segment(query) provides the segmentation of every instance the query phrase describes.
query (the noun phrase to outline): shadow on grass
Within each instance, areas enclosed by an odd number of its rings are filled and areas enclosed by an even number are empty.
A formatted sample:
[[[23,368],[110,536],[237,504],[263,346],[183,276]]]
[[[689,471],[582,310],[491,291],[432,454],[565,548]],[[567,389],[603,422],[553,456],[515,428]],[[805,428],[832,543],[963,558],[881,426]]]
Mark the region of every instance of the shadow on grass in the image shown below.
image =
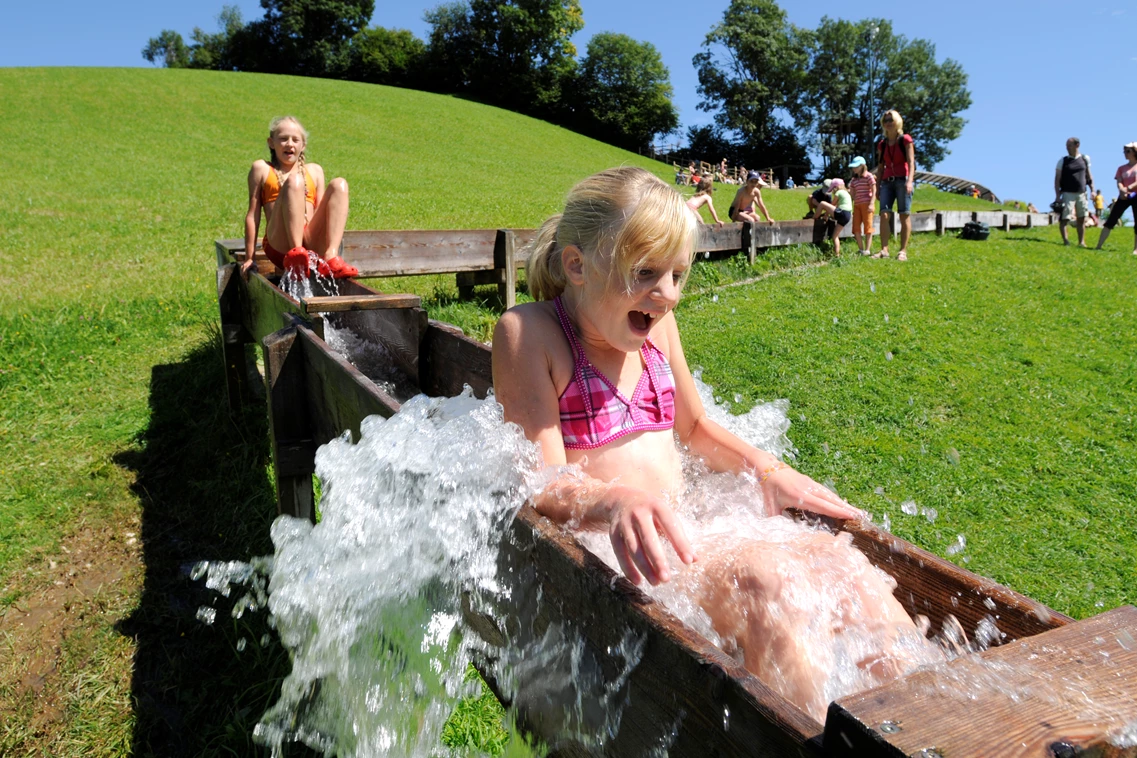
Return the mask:
[[[229,415],[218,334],[213,328],[209,338],[178,363],[153,367],[150,386],[150,421],[135,450],[118,455],[116,463],[137,472],[134,489],[142,505],[141,535],[146,573],[141,601],[133,615],[119,623],[119,631],[136,640],[132,693],[135,712],[134,756],[256,755],[262,750],[251,741],[257,719],[277,697],[281,680],[289,668],[288,657],[267,625],[267,612],[248,613],[236,620],[230,611],[241,590],[224,599],[188,577],[191,567],[200,560],[244,560],[273,552],[268,530],[275,513],[275,499],[267,468],[270,456],[264,400],[250,400],[238,415]],[[216,607],[216,621],[209,626],[196,618],[200,607]]]

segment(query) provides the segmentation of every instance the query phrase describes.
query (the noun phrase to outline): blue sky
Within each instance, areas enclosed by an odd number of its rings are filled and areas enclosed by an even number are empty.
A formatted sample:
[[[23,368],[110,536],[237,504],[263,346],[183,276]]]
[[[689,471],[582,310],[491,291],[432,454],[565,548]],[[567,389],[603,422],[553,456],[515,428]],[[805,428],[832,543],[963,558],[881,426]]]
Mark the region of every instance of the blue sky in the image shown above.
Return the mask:
[[[782,1],[793,23],[814,28],[823,14],[853,20],[869,17],[889,17],[898,33],[932,40],[939,56],[959,60],[967,72],[974,103],[964,115],[968,122],[961,137],[950,145],[951,153],[935,170],[985,183],[1003,197],[1030,200],[1042,207],[1052,199],[1053,169],[1068,136],[1079,135],[1103,192],[1113,194],[1112,172],[1123,160],[1121,144],[1137,139],[1137,108],[1132,101],[1132,83],[1137,74],[1137,49],[1131,32],[1137,25],[1137,7],[1129,0],[1106,0],[1102,3],[1052,2],[985,2],[961,0],[951,3],[885,3],[850,0],[842,4]],[[0,14],[0,66],[147,66],[139,53],[149,37],[168,27],[188,36],[195,25],[215,32],[217,15],[226,0],[182,0],[178,2],[49,0],[43,4],[6,2]],[[720,20],[728,0],[581,0],[586,26],[575,41],[582,52],[590,36],[601,31],[621,32],[656,45],[669,68],[683,127],[710,120],[698,109],[697,80],[691,62],[709,29]],[[408,29],[425,38],[424,11],[439,4],[433,0],[378,1],[372,24]],[[237,5],[248,21],[263,14],[256,0],[227,0]]]

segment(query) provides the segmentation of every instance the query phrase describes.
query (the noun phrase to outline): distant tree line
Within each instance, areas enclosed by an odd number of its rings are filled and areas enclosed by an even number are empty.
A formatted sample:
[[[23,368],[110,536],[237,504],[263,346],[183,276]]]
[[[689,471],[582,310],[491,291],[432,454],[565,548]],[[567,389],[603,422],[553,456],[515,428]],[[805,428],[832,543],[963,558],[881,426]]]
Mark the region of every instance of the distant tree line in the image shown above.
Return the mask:
[[[541,118],[631,150],[647,149],[656,136],[678,129],[678,113],[673,103],[669,73],[654,45],[621,34],[603,33],[593,36],[580,60],[570,38],[585,26],[578,0],[464,0],[441,5],[425,14],[432,31],[425,43],[408,31],[366,26],[374,10],[374,0],[261,0],[264,18],[246,23],[236,7],[226,6],[218,18],[220,30],[212,34],[195,27],[189,45],[177,31],[164,30],[141,51],[146,60],[169,67],[249,71],[345,79],[454,94]]]
[[[753,167],[809,164],[808,153],[821,156],[825,176],[841,176],[853,156],[862,155],[871,162],[881,114],[890,108],[899,111],[915,143],[918,166],[929,170],[948,154],[947,144],[959,136],[966,121],[958,115],[972,104],[966,74],[959,63],[949,58],[938,64],[932,42],[897,35],[886,19],[870,19],[854,22],[823,17],[816,30],[802,29],[788,22],[786,14],[774,0],[732,0],[720,23],[711,29],[693,62],[699,77],[700,109],[713,114],[714,125],[690,128],[687,135],[692,154],[721,157]]]
[[[194,28],[189,45],[176,31],[164,30],[142,49],[144,59],[170,67],[251,71],[346,79],[454,94],[541,118],[631,150],[645,150],[655,138],[679,129],[669,74],[656,47],[619,33],[594,34],[581,57],[570,39],[585,26],[578,0],[460,0],[435,7],[424,15],[431,31],[425,41],[404,30],[368,26],[375,0],[261,0],[265,17],[246,23],[235,6],[222,9],[216,34]],[[942,160],[965,123],[959,114],[971,105],[966,73],[954,59],[937,62],[933,43],[896,34],[885,18],[852,22],[823,17],[815,30],[795,27],[774,0],[732,0],[719,23],[712,27],[693,62],[698,74],[699,108],[713,115],[713,125],[687,129],[690,156],[757,167],[791,165],[800,180],[808,171],[811,154],[820,156],[828,176],[842,172],[855,154],[871,159],[880,116],[886,109],[898,109],[915,140],[918,165],[929,169]]]

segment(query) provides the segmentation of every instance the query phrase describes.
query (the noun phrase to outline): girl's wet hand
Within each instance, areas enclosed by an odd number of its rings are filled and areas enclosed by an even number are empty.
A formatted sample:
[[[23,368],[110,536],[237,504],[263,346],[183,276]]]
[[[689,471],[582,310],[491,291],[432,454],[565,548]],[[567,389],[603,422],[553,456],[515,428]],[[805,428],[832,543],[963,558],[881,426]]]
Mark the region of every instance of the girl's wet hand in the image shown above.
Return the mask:
[[[788,508],[797,508],[821,515],[842,519],[857,519],[864,518],[866,514],[840,498],[836,493],[790,467],[786,467],[770,474],[762,484],[763,494],[771,515],[778,515]]]
[[[643,490],[627,487],[613,489],[609,532],[615,554],[626,577],[634,584],[639,585],[645,577],[651,585],[656,585],[670,581],[670,571],[661,535],[668,539],[682,561],[687,564],[694,562],[696,558],[679,520],[672,508],[660,499]]]

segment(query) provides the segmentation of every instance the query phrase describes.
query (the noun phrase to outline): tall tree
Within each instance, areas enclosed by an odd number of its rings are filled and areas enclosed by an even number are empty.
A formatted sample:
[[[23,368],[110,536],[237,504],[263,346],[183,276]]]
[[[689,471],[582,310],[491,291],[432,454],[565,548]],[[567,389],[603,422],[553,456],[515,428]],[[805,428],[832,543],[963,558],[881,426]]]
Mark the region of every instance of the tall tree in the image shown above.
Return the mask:
[[[671,99],[673,91],[668,71],[657,49],[649,42],[639,42],[626,35],[606,32],[592,36],[581,64],[571,100],[576,110],[576,121],[582,132],[632,150],[647,148],[656,135],[670,133],[678,127],[678,112]]]
[[[142,51],[143,58],[152,63],[156,63],[168,68],[185,68],[190,66],[190,49],[186,44],[181,34],[172,30],[163,30],[158,37],[149,39],[147,44]]]
[[[809,32],[798,28],[788,22],[785,12],[772,0],[731,0],[721,22],[713,27],[706,37],[701,51],[692,59],[699,78],[698,92],[703,97],[698,108],[713,114],[716,125],[746,141],[763,142],[779,135],[779,118],[786,115],[793,116],[799,110],[808,59],[806,48]]]
[[[374,0],[261,0],[260,4],[265,11],[264,19],[252,23],[255,33],[267,46],[266,54],[262,57],[257,71],[314,76],[325,76],[345,69],[348,43],[358,32],[364,28],[374,12]]]
[[[478,99],[522,112],[549,116],[559,113],[562,106],[562,89],[575,69],[576,48],[569,39],[585,25],[578,0],[471,0],[441,6],[427,13],[426,20],[432,27],[429,53],[431,73],[439,75],[437,81]]]
[[[369,27],[358,32],[350,41],[347,53],[347,67],[342,77],[351,80],[405,87],[416,87],[419,83],[419,74],[426,51],[426,44],[407,30],[391,29],[380,27]]]

